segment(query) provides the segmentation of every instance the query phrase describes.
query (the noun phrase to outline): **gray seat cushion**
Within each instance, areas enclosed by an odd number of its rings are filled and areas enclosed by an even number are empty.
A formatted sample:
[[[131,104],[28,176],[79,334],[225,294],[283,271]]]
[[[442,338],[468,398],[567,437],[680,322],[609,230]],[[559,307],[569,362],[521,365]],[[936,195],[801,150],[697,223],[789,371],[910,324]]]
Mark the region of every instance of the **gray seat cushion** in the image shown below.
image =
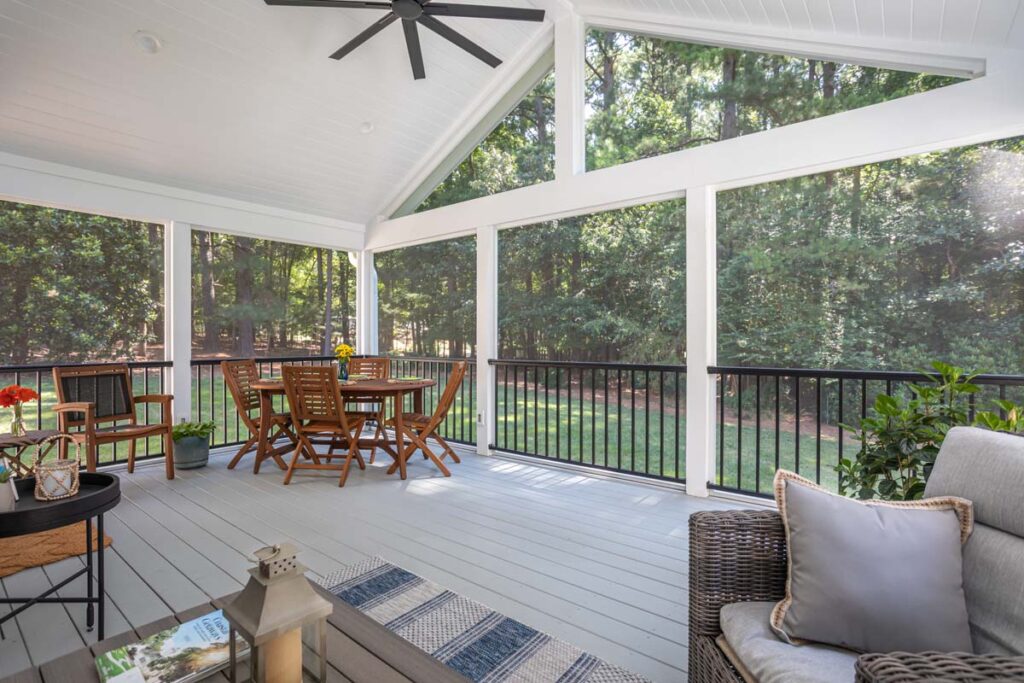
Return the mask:
[[[1024,537],[1024,463],[1024,437],[968,427],[957,427],[950,430],[944,441],[925,490],[925,497],[957,496],[973,502],[975,522],[996,528],[1019,537]]]
[[[723,606],[720,616],[723,634],[734,654],[754,679],[760,683],[828,683],[837,682],[848,683],[854,681],[854,667],[857,657],[856,653],[840,648],[817,644],[791,645],[782,641],[774,634],[769,625],[769,618],[775,602],[743,602]]]
[[[925,497],[954,495],[970,499],[974,504],[975,530],[963,549],[963,580],[974,651],[983,654],[1024,655],[1024,494],[1024,437],[971,428],[958,427],[950,430],[943,444],[926,488]]]

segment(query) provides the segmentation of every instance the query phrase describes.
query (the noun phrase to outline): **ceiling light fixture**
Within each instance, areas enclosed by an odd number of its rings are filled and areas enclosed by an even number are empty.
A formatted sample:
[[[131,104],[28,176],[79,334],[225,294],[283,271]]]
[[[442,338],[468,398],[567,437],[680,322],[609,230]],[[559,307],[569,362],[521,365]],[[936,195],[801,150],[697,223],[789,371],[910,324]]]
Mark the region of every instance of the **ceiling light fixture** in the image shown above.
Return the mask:
[[[142,51],[148,54],[157,54],[162,48],[162,41],[154,34],[147,31],[140,30],[135,33],[133,37],[136,44]]]

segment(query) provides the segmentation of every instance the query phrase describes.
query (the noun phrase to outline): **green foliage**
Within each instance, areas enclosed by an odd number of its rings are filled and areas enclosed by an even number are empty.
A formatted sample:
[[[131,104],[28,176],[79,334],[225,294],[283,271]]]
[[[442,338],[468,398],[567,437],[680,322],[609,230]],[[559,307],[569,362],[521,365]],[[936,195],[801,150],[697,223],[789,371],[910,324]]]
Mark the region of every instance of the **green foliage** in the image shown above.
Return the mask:
[[[162,312],[163,255],[162,226],[30,205],[0,201],[0,310],[5,311],[0,321],[0,363],[21,363],[42,361],[69,362],[160,357],[163,331]]]
[[[172,437],[174,441],[190,437],[208,438],[216,430],[216,425],[214,421],[196,422],[190,422],[184,421],[173,426]]]
[[[840,493],[861,499],[914,500],[923,497],[926,481],[945,436],[952,427],[970,424],[967,399],[979,392],[979,386],[971,382],[977,375],[941,362],[933,362],[935,374],[921,373],[928,379],[927,383],[908,385],[912,398],[881,394],[875,399],[873,415],[862,419],[859,427],[842,426],[855,434],[862,447],[853,458],[843,458],[837,466]],[[976,416],[975,425],[1001,429],[1012,426],[1011,432],[1023,425],[1019,421],[1020,409],[1009,401],[997,401],[997,406],[1008,414],[1004,419],[998,413],[984,412]]]

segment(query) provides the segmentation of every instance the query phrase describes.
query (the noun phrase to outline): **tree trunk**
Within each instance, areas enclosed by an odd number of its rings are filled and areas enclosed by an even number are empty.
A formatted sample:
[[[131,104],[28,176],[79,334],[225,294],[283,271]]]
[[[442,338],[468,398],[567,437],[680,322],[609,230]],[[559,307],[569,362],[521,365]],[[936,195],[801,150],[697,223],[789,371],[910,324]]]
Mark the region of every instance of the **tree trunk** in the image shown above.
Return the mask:
[[[327,254],[326,272],[327,274],[324,310],[323,347],[322,351],[324,356],[332,355],[333,349],[333,302],[334,298],[333,287],[333,251],[328,249]]]
[[[602,104],[605,111],[609,110],[614,106],[617,95],[615,85],[615,68],[614,45],[615,35],[611,32],[607,32],[602,38],[602,46],[601,44],[603,58],[602,67]]]
[[[219,331],[219,323],[216,319],[216,303],[215,284],[213,276],[213,252],[211,234],[200,230],[195,232],[198,244],[201,298],[201,305],[204,327],[204,333],[202,347],[204,351],[212,352],[217,351]]]
[[[252,269],[252,261],[254,254],[255,241],[251,238],[245,237],[234,237],[233,249],[236,268],[235,272],[237,339],[237,354],[243,357],[252,357],[255,352],[255,332],[252,316],[254,281],[254,277]]]
[[[161,296],[163,274],[161,266],[163,261],[163,243],[160,226],[152,223],[148,225],[148,240],[151,254],[148,272],[148,291],[150,300],[155,306],[157,313],[151,327],[146,330],[145,341],[146,346],[153,339],[163,339],[165,308],[162,304],[163,300]],[[144,356],[148,358],[148,352]]]
[[[724,97],[723,108],[721,140],[738,137],[738,106],[733,87],[736,81],[739,55],[735,50],[726,50],[724,55],[722,71],[722,84]]]
[[[352,344],[351,333],[351,304],[348,285],[350,264],[346,253],[339,253],[339,293],[341,308],[342,341],[347,344]]]

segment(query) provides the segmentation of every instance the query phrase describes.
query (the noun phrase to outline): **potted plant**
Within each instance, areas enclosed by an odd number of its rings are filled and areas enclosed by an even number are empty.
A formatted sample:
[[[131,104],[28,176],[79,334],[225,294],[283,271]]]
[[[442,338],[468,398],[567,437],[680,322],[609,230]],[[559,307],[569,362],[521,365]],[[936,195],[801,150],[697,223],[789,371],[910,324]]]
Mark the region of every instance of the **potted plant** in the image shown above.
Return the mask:
[[[214,421],[202,422],[193,422],[183,421],[173,427],[172,436],[174,443],[174,457],[175,467],[179,469],[190,469],[202,467],[208,463],[210,446],[209,438],[215,429]]]

